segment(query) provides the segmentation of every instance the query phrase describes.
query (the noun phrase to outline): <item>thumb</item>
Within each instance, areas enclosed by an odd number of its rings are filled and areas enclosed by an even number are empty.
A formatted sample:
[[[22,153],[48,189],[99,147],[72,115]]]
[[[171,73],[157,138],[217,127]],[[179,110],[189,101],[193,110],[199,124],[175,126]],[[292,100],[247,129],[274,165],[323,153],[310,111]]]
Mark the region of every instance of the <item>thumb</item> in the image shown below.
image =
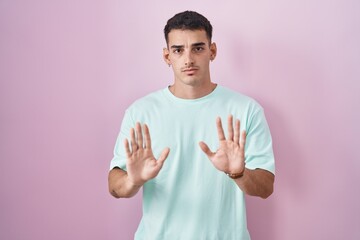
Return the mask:
[[[162,165],[168,156],[168,155],[170,151],[170,150],[169,148],[165,148],[160,155],[157,161],[158,161],[158,163]]]
[[[199,145],[202,150],[208,157],[209,158],[211,158],[214,154],[209,148],[207,144],[203,142],[199,142]]]

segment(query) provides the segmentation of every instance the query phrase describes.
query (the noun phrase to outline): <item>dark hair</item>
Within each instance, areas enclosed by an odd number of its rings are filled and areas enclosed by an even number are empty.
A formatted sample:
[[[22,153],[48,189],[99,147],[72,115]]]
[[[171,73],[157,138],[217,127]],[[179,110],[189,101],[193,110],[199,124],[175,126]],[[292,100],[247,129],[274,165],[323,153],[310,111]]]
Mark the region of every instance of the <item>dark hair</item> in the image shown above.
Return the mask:
[[[202,15],[196,12],[192,11],[185,11],[175,15],[167,21],[167,23],[164,29],[164,31],[166,43],[168,43],[168,35],[170,31],[174,29],[189,30],[205,30],[206,33],[209,40],[209,42],[211,42],[212,34],[212,26],[208,20],[207,18],[206,18]]]

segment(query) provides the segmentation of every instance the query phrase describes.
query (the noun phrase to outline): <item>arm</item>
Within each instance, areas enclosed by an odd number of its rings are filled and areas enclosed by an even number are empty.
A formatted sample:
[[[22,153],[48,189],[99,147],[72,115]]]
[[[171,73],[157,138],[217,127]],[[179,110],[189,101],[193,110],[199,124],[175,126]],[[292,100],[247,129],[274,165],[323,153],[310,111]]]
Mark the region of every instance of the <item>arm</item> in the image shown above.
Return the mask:
[[[253,196],[258,196],[264,199],[265,199],[270,196],[273,192],[273,188],[275,177],[272,173],[266,170],[260,169],[251,170],[246,168],[245,168],[243,176],[239,178],[234,180],[241,190],[247,194]]]
[[[235,131],[233,124],[233,118],[231,114],[228,118],[228,139],[226,139],[222,126],[221,119],[217,117],[217,128],[219,139],[219,147],[216,152],[212,152],[204,142],[200,142],[199,144],[204,153],[205,153],[216,168],[221,171],[237,177],[233,177],[239,188],[245,193],[249,195],[265,198],[269,197],[273,193],[274,176],[271,172],[260,169],[250,170],[245,167],[245,154],[246,132],[244,131],[240,132],[240,120],[235,120]]]
[[[112,169],[109,173],[108,181],[110,194],[117,198],[126,198],[134,196],[147,181],[156,177],[161,169],[168,155],[170,150],[169,148],[165,148],[158,159],[156,160],[152,152],[150,134],[147,125],[144,125],[142,130],[140,123],[136,123],[135,129],[130,128],[131,148],[127,139],[124,141],[124,145],[127,157],[126,164],[127,171],[117,168]],[[136,136],[134,135],[136,130]],[[144,131],[144,137],[142,136]]]
[[[112,196],[116,198],[128,198],[132,197],[138,192],[141,187],[141,185],[135,185],[131,183],[128,179],[128,177],[127,172],[119,168],[113,168],[109,173],[108,179],[109,187],[109,191]]]

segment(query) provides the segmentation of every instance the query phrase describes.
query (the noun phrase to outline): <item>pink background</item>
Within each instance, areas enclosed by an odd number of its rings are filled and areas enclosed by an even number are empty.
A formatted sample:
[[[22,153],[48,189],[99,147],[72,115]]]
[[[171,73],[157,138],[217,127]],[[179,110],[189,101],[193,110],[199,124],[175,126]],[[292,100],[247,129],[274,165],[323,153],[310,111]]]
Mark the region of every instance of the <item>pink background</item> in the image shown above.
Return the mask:
[[[264,106],[273,135],[277,166],[275,193],[267,200],[248,197],[249,226],[254,240],[360,239],[360,207],[359,200],[360,164],[359,141],[360,39],[359,18],[360,2],[356,0],[335,0],[223,1],[215,3],[206,3],[190,1],[126,1],[65,0],[59,1],[35,0],[30,1],[12,0],[0,0],[0,239],[50,239],[54,240],[73,239],[131,239],[141,216],[141,194],[132,199],[113,199],[107,191],[107,174],[114,144],[125,108],[134,100],[149,92],[164,87],[172,82],[172,73],[162,60],[162,48],[165,44],[162,32],[166,20],[177,12],[189,9],[199,11],[210,19],[214,27],[214,40],[218,45],[218,57],[212,64],[213,81],[252,96]]]

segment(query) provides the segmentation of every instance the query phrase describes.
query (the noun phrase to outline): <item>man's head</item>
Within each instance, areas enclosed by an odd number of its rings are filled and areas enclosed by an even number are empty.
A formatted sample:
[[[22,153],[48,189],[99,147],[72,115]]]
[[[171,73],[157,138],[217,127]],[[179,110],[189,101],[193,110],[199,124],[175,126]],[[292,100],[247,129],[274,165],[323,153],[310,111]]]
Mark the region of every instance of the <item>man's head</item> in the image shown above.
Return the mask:
[[[177,89],[189,89],[189,87],[199,89],[201,91],[209,87],[211,83],[209,65],[210,61],[215,59],[217,51],[216,44],[211,42],[212,32],[212,27],[209,21],[201,15],[195,12],[186,11],[182,13],[177,14],[167,22],[164,31],[167,43],[167,47],[163,49],[163,57],[167,65],[172,66],[174,74],[174,86],[177,86]]]
[[[166,41],[167,45],[168,44],[169,38],[169,34],[171,30],[203,30],[205,31],[210,44],[211,43],[212,35],[212,26],[208,20],[207,18],[206,18],[202,15],[196,12],[192,11],[185,11],[180,13],[179,13],[174,16],[168,20],[166,25],[164,29],[164,33]]]

